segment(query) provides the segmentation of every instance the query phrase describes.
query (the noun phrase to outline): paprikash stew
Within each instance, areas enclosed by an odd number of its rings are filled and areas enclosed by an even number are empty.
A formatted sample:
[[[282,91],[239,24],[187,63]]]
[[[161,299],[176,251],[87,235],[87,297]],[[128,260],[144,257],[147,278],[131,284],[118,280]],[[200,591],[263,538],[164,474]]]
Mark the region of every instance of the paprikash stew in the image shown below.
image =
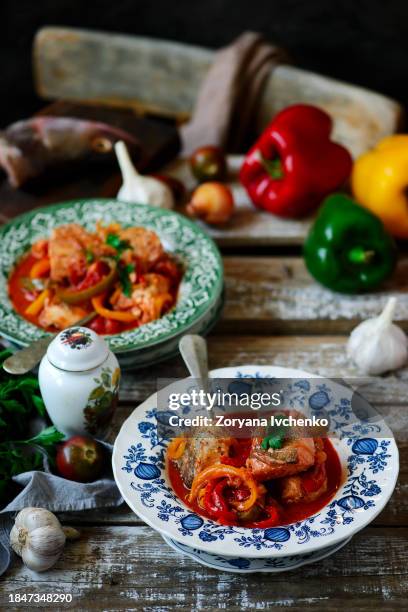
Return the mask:
[[[297,437],[293,431],[270,436],[249,438],[215,437],[203,429],[190,438],[174,438],[169,445],[167,453],[168,472],[174,491],[193,511],[226,525],[237,525],[254,528],[264,528],[296,522],[314,514],[327,504],[340,486],[342,475],[341,465],[336,451],[328,437]]]
[[[38,240],[16,265],[9,279],[9,294],[15,310],[26,319],[45,330],[56,331],[72,325],[87,315],[94,312],[95,316],[89,326],[100,334],[115,334],[153,321],[161,317],[174,306],[182,274],[181,267],[165,250],[157,234],[143,227],[122,227],[116,223],[105,226],[98,222],[95,231],[90,232],[80,225],[72,223],[54,228],[49,238]]]

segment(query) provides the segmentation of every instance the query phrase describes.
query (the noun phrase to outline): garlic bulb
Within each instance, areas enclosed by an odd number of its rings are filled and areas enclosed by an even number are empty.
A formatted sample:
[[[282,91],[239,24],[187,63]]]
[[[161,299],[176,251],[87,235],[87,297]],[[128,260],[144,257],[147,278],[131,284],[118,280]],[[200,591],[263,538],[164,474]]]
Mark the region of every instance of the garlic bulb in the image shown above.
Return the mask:
[[[392,322],[393,315],[396,303],[396,298],[390,298],[382,313],[377,317],[366,320],[357,326],[351,333],[347,347],[347,354],[356,364],[363,373],[375,375],[400,368],[407,361],[408,353],[408,344],[406,334]]]
[[[115,150],[122,174],[123,183],[117,195],[117,199],[127,202],[145,204],[170,209],[174,208],[174,199],[170,188],[161,181],[155,178],[139,174],[132,163],[125,144],[122,140],[115,143]]]
[[[25,565],[34,571],[39,572],[44,571],[52,567],[58,560],[61,555],[65,545],[66,538],[74,539],[79,537],[79,532],[70,528],[64,530],[56,516],[52,513],[45,509],[28,507],[19,512],[15,519],[15,523],[10,534],[10,543],[14,551],[22,558]]]

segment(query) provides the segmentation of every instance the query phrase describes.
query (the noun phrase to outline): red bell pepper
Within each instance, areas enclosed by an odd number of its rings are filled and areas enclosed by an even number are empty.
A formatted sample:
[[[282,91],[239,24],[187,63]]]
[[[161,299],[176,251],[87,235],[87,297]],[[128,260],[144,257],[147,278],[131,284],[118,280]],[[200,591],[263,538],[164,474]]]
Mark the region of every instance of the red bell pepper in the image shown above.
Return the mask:
[[[255,205],[272,213],[284,217],[301,217],[309,213],[319,205],[326,195],[340,187],[349,177],[352,167],[352,159],[348,151],[342,146],[330,140],[332,121],[328,114],[314,106],[300,104],[286,108],[276,116],[247,154],[240,171],[240,180]]]

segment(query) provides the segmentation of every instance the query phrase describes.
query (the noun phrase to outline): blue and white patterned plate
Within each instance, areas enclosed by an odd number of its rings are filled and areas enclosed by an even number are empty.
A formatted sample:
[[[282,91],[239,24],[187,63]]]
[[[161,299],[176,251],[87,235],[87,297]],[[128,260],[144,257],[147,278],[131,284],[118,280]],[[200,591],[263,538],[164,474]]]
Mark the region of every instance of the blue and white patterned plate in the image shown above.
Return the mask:
[[[113,455],[113,470],[118,487],[129,506],[147,523],[162,534],[190,547],[221,556],[256,558],[272,558],[309,553],[342,542],[370,523],[385,506],[395,488],[399,467],[398,450],[391,431],[383,421],[374,420],[356,421],[352,410],[350,389],[342,387],[333,394],[333,386],[322,383],[322,379],[301,371],[273,366],[247,366],[213,370],[211,376],[219,378],[232,378],[239,377],[256,378],[259,390],[273,378],[299,378],[285,399],[298,409],[303,405],[312,414],[318,415],[323,407],[330,418],[330,428],[339,437],[332,440],[344,468],[344,482],[328,505],[316,514],[306,519],[289,525],[262,529],[223,526],[192,512],[173,492],[165,467],[164,454],[168,441],[158,436],[157,421],[166,408],[158,405],[156,393],[140,405],[124,423],[116,440]]]
[[[193,548],[162,535],[165,542],[178,553],[184,554],[201,564],[210,568],[233,573],[252,573],[256,572],[271,573],[279,573],[293,570],[305,565],[317,562],[330,556],[345,546],[351,539],[351,537],[335,545],[323,548],[317,551],[304,554],[292,555],[277,558],[251,559],[244,557],[229,557],[210,554],[201,550]]]

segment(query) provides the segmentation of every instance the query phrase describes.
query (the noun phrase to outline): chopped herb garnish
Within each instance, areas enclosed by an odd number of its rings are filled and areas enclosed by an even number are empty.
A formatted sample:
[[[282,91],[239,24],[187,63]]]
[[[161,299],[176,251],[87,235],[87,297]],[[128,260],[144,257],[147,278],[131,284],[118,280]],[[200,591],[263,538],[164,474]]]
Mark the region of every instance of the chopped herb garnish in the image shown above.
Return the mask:
[[[269,448],[276,450],[282,448],[285,437],[285,432],[286,428],[282,425],[275,425],[274,427],[270,427],[268,434],[262,441],[261,446],[262,449],[266,450]],[[285,415],[280,414],[275,416],[275,420],[281,418],[281,419],[285,418]]]
[[[93,263],[93,262],[95,259],[93,252],[90,250],[86,250],[85,254],[86,262],[89,264]]]
[[[130,275],[134,270],[134,264],[129,264],[125,265],[119,262],[118,269],[118,274],[119,280],[121,284],[123,293],[126,297],[130,297],[132,292],[132,284],[130,279]]]
[[[118,255],[120,255],[124,251],[130,248],[130,243],[126,240],[122,240],[117,234],[109,233],[106,239],[106,244],[107,244],[116,250]]]
[[[122,253],[130,248],[130,243],[126,240],[121,240],[119,236],[112,233],[107,235],[106,243],[117,251],[113,258],[117,263],[118,276],[121,284],[123,293],[127,297],[131,297],[132,285],[130,278],[130,274],[134,271],[134,264],[125,264],[120,261]]]

